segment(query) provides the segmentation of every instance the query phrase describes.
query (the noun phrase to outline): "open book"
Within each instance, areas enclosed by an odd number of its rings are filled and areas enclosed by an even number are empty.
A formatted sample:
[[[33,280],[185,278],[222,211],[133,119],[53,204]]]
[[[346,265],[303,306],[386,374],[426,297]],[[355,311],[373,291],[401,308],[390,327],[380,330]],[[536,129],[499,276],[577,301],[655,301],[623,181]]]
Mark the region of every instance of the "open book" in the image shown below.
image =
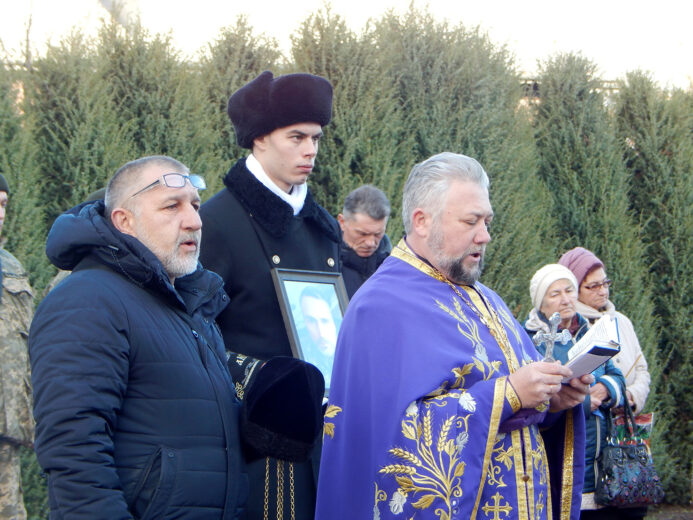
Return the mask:
[[[573,377],[580,377],[593,371],[620,352],[620,340],[617,320],[608,315],[603,315],[568,352],[568,361],[565,365],[573,371]],[[570,378],[565,378],[562,382],[567,383]]]

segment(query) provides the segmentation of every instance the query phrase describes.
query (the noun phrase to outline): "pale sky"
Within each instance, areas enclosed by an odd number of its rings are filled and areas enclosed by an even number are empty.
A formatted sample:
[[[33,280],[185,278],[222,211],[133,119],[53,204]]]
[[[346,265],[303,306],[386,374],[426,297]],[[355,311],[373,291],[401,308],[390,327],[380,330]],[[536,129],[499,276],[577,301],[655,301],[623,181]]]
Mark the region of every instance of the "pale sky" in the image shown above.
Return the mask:
[[[622,78],[627,71],[638,69],[649,71],[662,87],[692,88],[693,80],[693,3],[689,0],[661,0],[655,2],[640,0],[582,0],[578,2],[555,0],[413,0],[417,8],[427,7],[436,18],[448,20],[452,24],[462,23],[469,28],[479,26],[497,44],[505,44],[516,57],[519,69],[529,76],[535,74],[537,60],[544,60],[557,52],[571,51],[580,53],[597,64],[601,78],[607,80]],[[256,33],[264,33],[278,40],[282,50],[288,49],[290,35],[309,14],[318,10],[325,4],[322,0],[303,0],[299,2],[248,0],[234,2],[229,0],[124,0],[130,11],[139,13],[142,24],[154,33],[171,31],[176,45],[185,53],[191,54],[214,39],[221,27],[233,24],[238,14],[245,13]],[[110,0],[0,0],[0,39],[8,51],[21,48],[30,14],[32,18],[31,38],[34,47],[41,53],[43,44],[50,40],[55,43],[77,25],[89,35],[107,13],[102,4],[110,4]],[[341,15],[352,29],[360,31],[369,18],[377,18],[388,8],[400,13],[407,10],[411,0],[332,0],[332,12]]]

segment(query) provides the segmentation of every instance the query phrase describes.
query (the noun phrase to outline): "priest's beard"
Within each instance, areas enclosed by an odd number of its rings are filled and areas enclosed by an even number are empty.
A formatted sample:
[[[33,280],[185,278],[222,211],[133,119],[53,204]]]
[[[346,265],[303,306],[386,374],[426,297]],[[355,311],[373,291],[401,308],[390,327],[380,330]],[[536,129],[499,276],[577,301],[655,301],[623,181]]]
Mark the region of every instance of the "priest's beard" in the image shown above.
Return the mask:
[[[434,265],[453,283],[461,285],[473,285],[480,277],[483,270],[483,266],[485,246],[470,246],[461,256],[455,257],[447,255],[443,252],[443,233],[439,226],[435,226],[428,240],[427,245],[432,252]],[[476,253],[480,254],[480,259],[474,268],[468,269],[463,262],[467,256]]]

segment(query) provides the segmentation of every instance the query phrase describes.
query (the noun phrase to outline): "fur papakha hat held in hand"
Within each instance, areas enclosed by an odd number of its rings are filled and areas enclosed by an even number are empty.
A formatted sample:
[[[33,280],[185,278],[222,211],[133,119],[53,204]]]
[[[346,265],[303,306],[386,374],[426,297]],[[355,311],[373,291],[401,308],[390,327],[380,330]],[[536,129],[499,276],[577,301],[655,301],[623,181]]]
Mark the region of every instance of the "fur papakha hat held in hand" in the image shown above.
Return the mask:
[[[324,379],[321,372],[315,366],[297,358],[279,356],[269,359],[261,368],[246,390],[241,409],[241,433],[246,457],[249,461],[267,457],[271,457],[292,462],[303,462],[309,458],[323,424],[322,402],[325,389]]]
[[[236,91],[229,99],[227,111],[235,130],[238,145],[244,148],[252,149],[254,139],[265,135],[276,129],[299,123],[313,122],[325,127],[331,119],[333,89],[329,81],[322,77],[305,73],[288,74],[274,78],[270,71],[264,71],[259,76]]]

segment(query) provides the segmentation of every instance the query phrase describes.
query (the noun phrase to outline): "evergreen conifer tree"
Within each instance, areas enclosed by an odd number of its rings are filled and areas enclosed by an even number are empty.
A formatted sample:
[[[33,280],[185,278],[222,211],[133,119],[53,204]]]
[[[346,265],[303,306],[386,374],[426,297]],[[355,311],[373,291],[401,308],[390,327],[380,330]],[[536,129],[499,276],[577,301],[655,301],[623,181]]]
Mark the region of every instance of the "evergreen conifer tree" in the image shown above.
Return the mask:
[[[693,326],[691,322],[693,281],[693,175],[693,139],[693,95],[679,91],[668,92],[660,90],[651,78],[643,72],[632,72],[620,83],[615,105],[619,137],[624,146],[624,157],[630,176],[630,198],[633,211],[644,225],[643,238],[655,311],[659,326],[659,343],[643,346],[648,359],[657,361],[651,397],[657,408],[655,455],[667,493],[667,501],[685,504],[691,500],[690,480],[693,473],[693,444],[681,440],[693,440],[693,402],[690,398],[693,379]]]
[[[277,41],[262,35],[255,35],[245,16],[239,16],[233,26],[223,28],[214,41],[209,44],[200,57],[200,75],[207,103],[211,111],[205,123],[214,140],[210,145],[217,155],[206,171],[209,188],[207,197],[222,187],[222,179],[232,164],[239,158],[247,155],[247,151],[240,148],[236,143],[236,137],[227,113],[227,103],[232,93],[265,70],[271,70],[275,76],[281,73],[279,66],[280,53],[277,49]]]
[[[117,111],[118,123],[130,131],[133,149],[128,160],[147,155],[170,155],[170,137],[173,133],[171,112],[177,89],[181,80],[181,60],[171,41],[171,37],[159,34],[152,36],[138,23],[133,23],[125,29],[113,22],[102,26],[96,46],[97,57],[95,61],[97,75],[101,78],[109,97]]]
[[[520,81],[507,50],[493,45],[487,36],[461,25],[453,27],[435,20],[430,13],[412,8],[400,18],[389,12],[374,24],[373,42],[378,51],[379,73],[396,84],[396,96],[407,146],[399,155],[402,184],[414,164],[444,150],[475,157],[489,173],[492,181],[491,197],[496,215],[487,254],[487,267],[482,280],[501,294],[520,320],[527,314],[527,288],[533,271],[551,256],[553,243],[547,197],[537,177],[533,138],[525,112],[519,108],[521,99]]]
[[[0,70],[0,172],[6,177],[11,191],[2,233],[5,248],[19,259],[29,274],[30,281],[35,291],[40,290],[51,275],[52,269],[45,256],[45,236],[43,223],[44,215],[43,209],[37,195],[44,182],[37,174],[36,161],[36,149],[29,129],[22,115],[23,104],[21,100],[26,75],[20,69],[3,67]]]
[[[222,187],[220,172],[227,166],[224,160],[225,150],[218,148],[219,141],[216,128],[208,123],[215,118],[216,104],[211,104],[206,96],[204,81],[200,72],[200,66],[190,66],[180,68],[180,80],[174,94],[170,118],[170,130],[167,140],[168,154],[184,163],[192,172],[202,175],[207,183],[207,190],[199,193],[204,200]]]
[[[549,59],[543,65],[539,80],[539,101],[535,106],[534,122],[537,146],[540,157],[539,173],[552,195],[553,205],[552,211],[558,222],[559,254],[572,247],[581,246],[590,249],[605,263],[607,273],[615,281],[611,297],[617,308],[633,321],[641,345],[654,345],[656,336],[651,295],[647,282],[644,248],[638,233],[639,228],[629,208],[628,191],[628,175],[622,161],[622,148],[617,141],[614,125],[605,105],[605,100],[592,62],[578,55],[562,54]]]
[[[92,43],[75,34],[57,46],[49,48],[45,57],[36,59],[27,80],[26,111],[38,149],[37,155],[38,173],[50,190],[40,190],[38,195],[47,217],[42,230],[44,238],[55,218],[62,212],[83,201],[88,194],[102,187],[119,166],[134,157],[131,142],[132,127],[119,121],[116,110],[109,95],[108,87],[96,73],[96,54]]]
[[[302,25],[297,35],[293,38],[292,55],[295,70],[309,72],[323,76],[330,80],[334,88],[333,117],[320,144],[320,151],[314,172],[309,181],[313,196],[333,214],[341,212],[343,200],[350,191],[363,184],[370,183],[382,189],[388,195],[394,208],[399,207],[405,152],[412,140],[407,139],[403,115],[397,102],[394,82],[380,70],[381,62],[371,33],[363,33],[360,37],[347,28],[343,19],[326,9],[309,17]],[[398,229],[396,239],[401,235],[401,218],[394,210],[389,223],[390,230]]]

